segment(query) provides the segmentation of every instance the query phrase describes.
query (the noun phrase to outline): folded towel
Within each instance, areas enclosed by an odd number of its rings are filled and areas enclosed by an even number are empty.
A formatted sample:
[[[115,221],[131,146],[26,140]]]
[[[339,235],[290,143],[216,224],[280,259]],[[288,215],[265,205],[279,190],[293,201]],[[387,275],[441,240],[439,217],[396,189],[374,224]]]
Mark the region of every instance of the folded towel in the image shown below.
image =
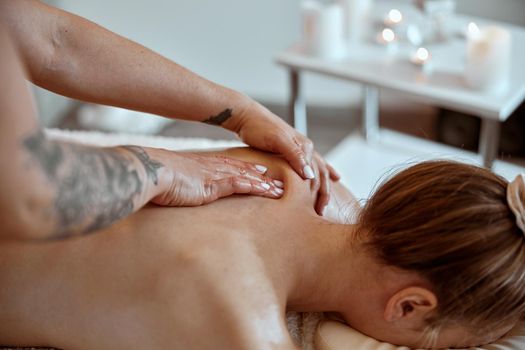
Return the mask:
[[[175,138],[160,136],[155,136],[136,134],[112,133],[108,133],[92,131],[76,131],[56,129],[46,129],[45,132],[48,137],[55,140],[65,141],[79,143],[87,145],[93,145],[107,147],[121,145],[137,145],[147,147],[162,148],[172,150],[187,150],[210,149],[247,146],[240,141],[232,140],[214,140],[202,138]]]

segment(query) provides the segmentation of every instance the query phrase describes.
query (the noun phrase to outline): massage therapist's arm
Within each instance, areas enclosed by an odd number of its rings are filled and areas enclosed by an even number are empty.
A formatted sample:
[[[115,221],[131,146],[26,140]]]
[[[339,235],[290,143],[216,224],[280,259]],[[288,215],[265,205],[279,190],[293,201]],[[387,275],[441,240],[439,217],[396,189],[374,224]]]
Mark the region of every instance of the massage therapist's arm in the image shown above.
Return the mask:
[[[252,165],[218,157],[187,153],[180,153],[157,149],[132,146],[107,148],[99,148],[49,140],[38,125],[28,85],[24,79],[24,68],[8,35],[0,24],[0,110],[0,239],[53,238],[62,238],[96,231],[124,217],[137,210],[150,200],[160,205],[200,205],[233,193],[253,193],[275,198],[279,197],[273,184],[263,188],[258,180],[264,176]],[[241,177],[236,173],[242,169],[246,173]]]
[[[210,118],[230,109],[234,113],[239,113],[248,107],[250,100],[245,96],[206,80],[143,46],[115,34],[96,24],[76,15],[63,11],[34,0],[0,0],[0,17],[9,28],[13,40],[27,66],[29,78],[37,85],[62,95],[80,100],[132,109],[174,118],[201,121],[219,124],[222,117]]]
[[[207,80],[145,47],[109,31],[85,19],[34,0],[0,0],[0,20],[4,20],[12,32],[13,38],[28,69],[29,77],[35,84],[63,95],[86,101],[142,111],[168,117],[202,122],[223,127],[237,133],[244,142],[255,148],[283,155],[298,174],[305,179],[311,179],[317,167],[319,177],[312,179],[319,189],[316,210],[321,214],[329,199],[330,178],[335,181],[339,176],[322,158],[316,157],[312,142],[257,102],[242,94]]]

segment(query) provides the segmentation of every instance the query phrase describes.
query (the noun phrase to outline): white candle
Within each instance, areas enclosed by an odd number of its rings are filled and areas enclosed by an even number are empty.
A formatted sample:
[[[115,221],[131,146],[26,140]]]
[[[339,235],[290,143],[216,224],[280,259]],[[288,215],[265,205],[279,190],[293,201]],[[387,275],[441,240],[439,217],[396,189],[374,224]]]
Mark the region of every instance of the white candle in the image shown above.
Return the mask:
[[[395,32],[392,29],[388,28],[384,28],[378,37],[378,42],[384,44],[390,44],[394,42],[395,42],[396,38]]]
[[[388,52],[388,53],[392,53],[396,50],[397,46],[397,37],[394,31],[390,28],[385,28],[378,34],[377,38],[377,42],[382,45],[383,45],[387,48]]]
[[[338,4],[324,4],[317,1],[308,0],[302,2],[303,40],[303,45],[307,53],[313,56],[325,59],[339,59],[345,56],[346,47],[345,43],[343,23],[344,18],[342,7]]]
[[[366,35],[370,33],[372,25],[371,17],[372,5],[372,0],[340,0],[344,11],[344,23],[346,35],[346,38],[350,44],[358,44],[363,41]]]
[[[421,47],[416,50],[416,51],[411,58],[411,62],[422,69],[425,73],[430,72],[431,68],[431,63],[432,56],[428,50],[429,49],[423,48],[425,47]]]
[[[472,88],[487,91],[497,91],[505,88],[508,82],[510,76],[512,39],[510,32],[500,27],[491,26],[481,30],[476,24],[472,23],[468,25],[467,38],[467,58],[465,74],[465,78],[468,85]]]

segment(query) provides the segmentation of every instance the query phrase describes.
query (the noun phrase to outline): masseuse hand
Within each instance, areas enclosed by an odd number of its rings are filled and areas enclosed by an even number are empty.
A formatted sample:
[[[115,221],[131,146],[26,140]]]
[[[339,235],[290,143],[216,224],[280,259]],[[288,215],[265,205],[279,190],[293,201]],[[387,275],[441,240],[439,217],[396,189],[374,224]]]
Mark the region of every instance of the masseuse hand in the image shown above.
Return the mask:
[[[295,171],[304,179],[311,179],[315,187],[319,189],[315,210],[321,216],[330,198],[330,180],[337,181],[341,178],[334,169],[324,161],[322,157],[315,153],[312,141],[297,131],[277,116],[253,100],[250,105],[240,114],[233,117],[231,122],[232,130],[236,132],[244,142],[252,147],[282,155],[290,164]]]
[[[161,186],[161,193],[153,198],[152,202],[159,205],[168,206],[199,206],[233,194],[246,194],[257,195],[272,198],[280,198],[283,193],[281,181],[274,181],[264,175],[267,169],[263,166],[221,156],[160,150],[154,150],[156,159],[160,160],[163,165],[164,174]]]

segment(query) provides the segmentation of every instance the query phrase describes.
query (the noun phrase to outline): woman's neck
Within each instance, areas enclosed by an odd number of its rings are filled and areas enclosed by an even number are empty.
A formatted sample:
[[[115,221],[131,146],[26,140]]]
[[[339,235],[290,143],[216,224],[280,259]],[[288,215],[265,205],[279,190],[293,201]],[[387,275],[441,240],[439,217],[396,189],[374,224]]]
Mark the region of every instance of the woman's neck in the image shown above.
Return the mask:
[[[363,275],[363,268],[367,262],[365,255],[358,248],[362,245],[357,238],[358,234],[356,225],[334,224],[317,217],[300,220],[292,227],[288,227],[280,232],[274,231],[273,234],[277,236],[270,247],[266,244],[266,249],[262,250],[265,262],[278,294],[289,311],[338,311],[341,302],[348,303],[348,294],[350,286],[359,285],[366,276]]]

